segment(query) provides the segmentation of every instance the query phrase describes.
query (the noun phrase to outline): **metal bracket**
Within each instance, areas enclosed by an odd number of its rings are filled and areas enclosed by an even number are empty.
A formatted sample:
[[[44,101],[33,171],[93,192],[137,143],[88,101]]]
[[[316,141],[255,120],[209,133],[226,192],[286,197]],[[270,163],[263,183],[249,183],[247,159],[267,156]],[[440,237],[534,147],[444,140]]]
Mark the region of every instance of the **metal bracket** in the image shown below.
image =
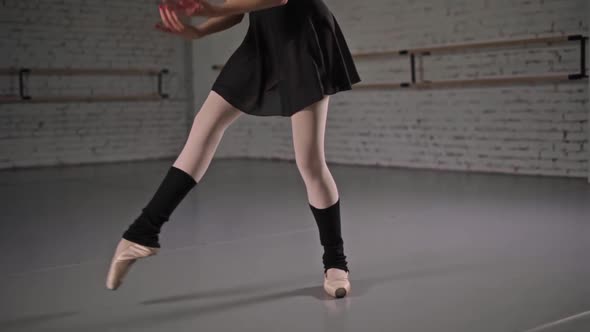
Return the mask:
[[[411,70],[411,78],[412,84],[415,84],[416,82],[416,77],[415,60],[415,54],[413,53],[412,52],[410,56]]]
[[[166,69],[162,69],[158,74],[158,92],[159,96],[163,99],[167,99],[169,96],[168,94],[163,93],[162,85],[163,81],[163,76],[164,74],[168,74],[170,72]]]
[[[582,37],[580,40],[580,72],[579,74],[583,77],[587,78],[588,77],[586,65],[586,42],[588,39],[588,37]]]
[[[30,100],[31,96],[25,94],[25,90],[24,77],[25,74],[30,74],[31,70],[26,68],[21,68],[19,71],[19,93],[22,100]]]
[[[586,42],[589,38],[581,35],[573,35],[568,37],[568,40],[573,41],[580,41],[580,66],[579,73],[567,75],[569,80],[578,80],[588,78],[588,75],[586,65]]]

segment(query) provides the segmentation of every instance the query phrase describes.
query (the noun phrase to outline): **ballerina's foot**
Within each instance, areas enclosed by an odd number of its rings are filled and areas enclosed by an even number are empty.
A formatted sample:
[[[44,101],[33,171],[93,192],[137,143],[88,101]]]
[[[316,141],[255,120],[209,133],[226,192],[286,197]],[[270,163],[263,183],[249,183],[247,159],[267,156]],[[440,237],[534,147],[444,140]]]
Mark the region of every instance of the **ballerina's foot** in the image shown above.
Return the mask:
[[[111,290],[115,290],[120,287],[124,278],[133,264],[139,259],[158,254],[159,248],[144,246],[127,240],[122,238],[118,244],[111,262],[106,281],[106,287]]]
[[[348,272],[337,268],[329,268],[324,275],[324,289],[328,295],[338,298],[341,298],[345,296],[350,292],[351,286],[350,282],[348,278]]]

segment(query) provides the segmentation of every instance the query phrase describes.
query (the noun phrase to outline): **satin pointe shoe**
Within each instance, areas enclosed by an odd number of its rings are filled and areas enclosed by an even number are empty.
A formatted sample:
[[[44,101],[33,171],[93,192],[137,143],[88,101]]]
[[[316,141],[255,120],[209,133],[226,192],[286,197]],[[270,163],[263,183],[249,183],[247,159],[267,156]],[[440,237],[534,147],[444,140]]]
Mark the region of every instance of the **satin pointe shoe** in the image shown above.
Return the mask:
[[[336,268],[329,268],[324,274],[324,282],[323,286],[326,293],[332,296],[337,298],[341,298],[350,292],[351,285],[348,279],[349,272]]]
[[[128,272],[130,268],[138,259],[158,254],[159,248],[144,246],[127,240],[122,238],[118,244],[111,262],[106,282],[106,287],[111,290],[116,290],[122,283],[123,279]]]

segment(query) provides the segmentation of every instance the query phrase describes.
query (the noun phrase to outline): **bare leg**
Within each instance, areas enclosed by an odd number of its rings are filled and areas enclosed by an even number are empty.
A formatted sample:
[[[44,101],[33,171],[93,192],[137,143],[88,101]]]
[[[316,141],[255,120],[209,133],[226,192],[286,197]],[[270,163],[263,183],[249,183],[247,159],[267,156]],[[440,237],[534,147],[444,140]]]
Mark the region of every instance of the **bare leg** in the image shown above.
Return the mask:
[[[181,169],[192,176],[198,182],[202,178],[208,167],[221,140],[225,131],[243,112],[233,107],[219,95],[212,90],[194,119],[192,127],[186,142],[181,152],[172,166]]]
[[[233,107],[216,93],[212,91],[195,117],[190,133],[180,154],[175,162],[169,169],[153,197],[143,209],[139,217],[130,225],[117,246],[108,272],[106,285],[108,289],[117,289],[132,265],[137,259],[154,255],[159,251],[158,235],[162,226],[168,219],[176,207],[203,176],[209,165],[226,128],[238,118],[242,112]]]
[[[293,140],[297,166],[306,185],[309,206],[313,214],[319,230],[320,241],[324,249],[322,258],[324,266],[324,289],[329,295],[339,298],[350,292],[351,287],[348,277],[348,269],[341,233],[340,208],[340,197],[334,180],[325,161],[324,146],[324,139],[329,100],[329,96],[325,96],[322,100],[292,115],[292,122]]]
[[[327,95],[324,99],[292,115],[292,132],[296,161],[297,166],[305,183],[309,202],[312,205],[317,208],[325,208],[335,203],[339,198],[337,187],[325,161],[324,145],[325,129],[327,117],[329,100]]]
[[[233,107],[212,90],[195,118],[190,132],[181,153],[175,162],[168,170],[153,197],[142,211],[141,215],[134,221],[123,235],[124,239],[149,247],[160,247],[158,236],[163,225],[184,198],[200,180],[206,171],[220,142],[226,129],[242,112]]]

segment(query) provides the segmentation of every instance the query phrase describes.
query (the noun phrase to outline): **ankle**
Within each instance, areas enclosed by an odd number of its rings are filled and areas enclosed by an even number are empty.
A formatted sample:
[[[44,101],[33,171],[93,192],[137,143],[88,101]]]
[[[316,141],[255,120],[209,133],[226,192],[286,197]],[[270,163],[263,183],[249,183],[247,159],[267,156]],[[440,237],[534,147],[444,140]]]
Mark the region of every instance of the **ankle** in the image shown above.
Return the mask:
[[[123,239],[142,245],[147,247],[160,248],[159,238],[158,235],[149,235],[139,234],[131,232],[128,229],[122,236]]]
[[[347,256],[344,253],[343,244],[342,242],[335,245],[328,246],[328,245],[324,246],[324,253],[322,257],[323,264],[325,269],[326,270],[330,268],[338,268],[345,271],[348,271],[347,260],[346,261]]]
[[[344,266],[328,266],[330,267],[325,267],[324,270],[324,274],[326,274],[328,270],[328,269],[335,268],[342,270],[346,272],[350,272],[349,271],[348,267]]]

